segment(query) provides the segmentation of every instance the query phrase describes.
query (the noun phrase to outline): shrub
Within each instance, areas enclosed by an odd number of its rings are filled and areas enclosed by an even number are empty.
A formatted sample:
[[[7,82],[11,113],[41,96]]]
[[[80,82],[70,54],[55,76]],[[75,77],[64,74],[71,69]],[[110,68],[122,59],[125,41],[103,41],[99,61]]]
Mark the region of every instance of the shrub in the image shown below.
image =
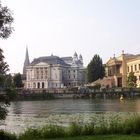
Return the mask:
[[[68,132],[68,136],[77,136],[81,135],[82,131],[82,126],[80,125],[76,122],[72,122],[69,127],[68,130],[67,134]]]
[[[89,123],[91,124],[87,124],[83,126],[82,135],[94,135],[95,134],[94,130],[95,132],[95,127],[93,122]]]
[[[41,136],[41,131],[38,129],[32,129],[30,128],[26,130],[23,134],[19,135],[19,140],[28,140],[29,139],[30,140],[36,138],[40,138]]]
[[[65,130],[64,127],[55,125],[48,125],[50,126],[46,126],[41,129],[41,137],[44,138],[54,138],[63,137],[67,134],[65,134]]]
[[[13,134],[6,132],[2,130],[0,130],[0,140],[17,140],[17,138],[15,134]]]

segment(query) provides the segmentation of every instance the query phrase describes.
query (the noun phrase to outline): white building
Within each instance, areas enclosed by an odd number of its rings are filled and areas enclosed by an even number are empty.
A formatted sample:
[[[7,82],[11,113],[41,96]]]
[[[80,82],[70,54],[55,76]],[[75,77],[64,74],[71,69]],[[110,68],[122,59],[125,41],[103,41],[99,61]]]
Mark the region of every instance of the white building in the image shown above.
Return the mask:
[[[83,59],[81,55],[80,54],[78,58],[76,51],[73,57],[65,57],[59,58],[61,57],[51,55],[51,56],[40,57],[35,59],[30,63],[29,60],[28,50],[26,50],[26,56],[23,71],[23,75],[26,75],[25,88],[28,89],[39,89],[56,88],[71,87],[81,85],[83,85],[85,81],[85,70],[83,66]]]

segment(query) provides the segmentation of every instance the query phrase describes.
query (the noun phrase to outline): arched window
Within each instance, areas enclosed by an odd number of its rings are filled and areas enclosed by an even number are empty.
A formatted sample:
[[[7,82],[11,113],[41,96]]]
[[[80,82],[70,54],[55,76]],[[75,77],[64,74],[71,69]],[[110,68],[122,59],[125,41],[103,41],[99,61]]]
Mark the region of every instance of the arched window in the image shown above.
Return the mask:
[[[44,88],[44,82],[42,82],[42,88]]]
[[[38,82],[37,86],[38,85],[37,87],[40,88],[40,83]]]

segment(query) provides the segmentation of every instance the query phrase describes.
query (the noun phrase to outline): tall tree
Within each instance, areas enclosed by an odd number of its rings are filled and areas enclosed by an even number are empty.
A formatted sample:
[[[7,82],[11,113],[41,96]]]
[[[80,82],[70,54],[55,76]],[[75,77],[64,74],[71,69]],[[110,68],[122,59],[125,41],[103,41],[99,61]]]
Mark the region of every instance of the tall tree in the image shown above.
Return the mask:
[[[9,66],[8,65],[4,60],[3,50],[0,47],[0,90],[4,91],[2,90],[8,91],[6,95],[2,95],[1,93],[0,98],[0,119],[5,119],[5,118],[7,114],[7,110],[6,108],[9,104],[9,100],[10,96],[9,93],[11,93],[11,90],[4,89],[8,87],[7,82],[9,77],[6,76],[7,71],[9,70]],[[13,18],[11,12],[7,7],[3,7],[0,1],[0,38],[5,39],[7,39],[10,35],[12,33],[13,29],[11,25],[13,21]]]
[[[95,54],[97,55],[94,55],[94,56],[89,64],[88,63],[87,70],[87,78],[88,82],[92,82],[95,81],[100,78],[103,78],[105,74],[105,70],[103,65],[102,60],[99,55]]]
[[[13,30],[13,27],[11,25],[13,21],[13,19],[11,11],[6,7],[2,7],[1,2],[0,3],[0,38],[5,39],[7,39],[9,37]]]
[[[127,85],[129,88],[133,88],[137,86],[136,82],[137,80],[136,75],[135,77],[134,72],[130,72],[127,78]]]
[[[1,92],[4,91],[6,91],[7,80],[8,78],[6,74],[6,72],[10,69],[7,67],[9,67],[7,63],[4,61],[4,57],[2,49],[0,49],[0,88]],[[7,109],[6,108],[9,104],[9,98],[8,94],[4,95],[0,95],[0,103],[1,101],[0,108],[0,119],[5,119],[7,113]]]
[[[18,73],[14,75],[13,78],[14,86],[18,88],[23,87],[23,85],[22,78],[20,73]]]

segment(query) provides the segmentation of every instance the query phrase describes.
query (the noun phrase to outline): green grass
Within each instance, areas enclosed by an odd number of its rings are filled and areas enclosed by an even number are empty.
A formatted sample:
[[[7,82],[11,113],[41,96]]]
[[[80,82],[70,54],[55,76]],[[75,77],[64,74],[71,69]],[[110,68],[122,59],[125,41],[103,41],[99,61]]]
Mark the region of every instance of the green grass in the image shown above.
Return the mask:
[[[114,116],[108,120],[107,120],[103,117],[101,118],[99,123],[96,126],[94,122],[92,122],[88,124],[83,125],[78,123],[79,122],[74,122],[69,125],[69,127],[60,126],[54,125],[48,125],[41,128],[29,129],[27,129],[24,133],[20,134],[18,139],[21,140],[29,140],[42,139],[57,138],[61,138],[68,139],[68,137],[73,137],[80,136],[82,139],[82,136],[93,136],[91,137],[96,139],[100,135],[108,135],[110,138],[110,135],[128,135],[128,139],[127,140],[129,139],[129,137],[135,134],[140,135],[140,116],[136,114],[134,114],[134,115],[128,118],[121,121],[119,117],[118,116]],[[107,137],[103,137],[104,139]],[[115,138],[114,136],[112,137]],[[118,136],[117,139],[119,138]]]
[[[61,138],[47,139],[29,139],[32,140],[140,140],[140,135],[100,135],[98,136],[85,136],[73,137]]]
[[[53,125],[48,125],[38,128],[33,128],[35,129],[30,128],[28,129],[23,133],[18,136],[12,135],[12,134],[1,131],[0,136],[0,140],[26,140],[48,140],[46,139],[53,140],[100,140],[140,140],[140,116],[136,114],[133,114],[135,115],[129,117],[122,120],[118,117],[120,116],[114,116],[108,120],[103,116],[98,123],[98,126],[95,122],[94,124],[94,121],[88,124],[79,124],[78,122],[74,122],[69,125],[68,127]]]

